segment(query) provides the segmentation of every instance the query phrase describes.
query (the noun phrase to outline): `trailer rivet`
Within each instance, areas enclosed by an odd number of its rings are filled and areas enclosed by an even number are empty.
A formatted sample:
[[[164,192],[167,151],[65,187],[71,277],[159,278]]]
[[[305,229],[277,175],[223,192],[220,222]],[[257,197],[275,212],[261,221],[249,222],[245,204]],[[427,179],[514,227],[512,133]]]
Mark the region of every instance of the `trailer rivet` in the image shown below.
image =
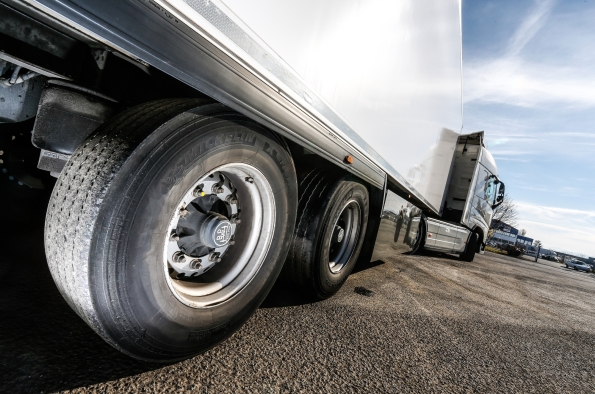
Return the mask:
[[[352,156],[348,155],[346,157],[345,155],[344,161],[348,164],[353,164],[354,160],[354,158]]]

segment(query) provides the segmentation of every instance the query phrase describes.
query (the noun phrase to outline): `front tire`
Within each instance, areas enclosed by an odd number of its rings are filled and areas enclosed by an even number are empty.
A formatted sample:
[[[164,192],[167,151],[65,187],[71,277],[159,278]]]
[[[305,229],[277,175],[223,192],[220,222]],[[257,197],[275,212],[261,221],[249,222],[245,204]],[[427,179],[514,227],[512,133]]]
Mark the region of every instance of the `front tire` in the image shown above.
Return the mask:
[[[469,240],[465,249],[463,253],[461,253],[460,258],[462,261],[471,262],[473,261],[475,256],[478,244],[478,238],[479,238],[477,233],[471,233],[469,237]]]
[[[276,137],[257,124],[213,101],[183,99],[147,103],[119,115],[95,133],[75,152],[62,173],[53,192],[46,220],[45,241],[49,267],[59,289],[72,308],[106,341],[124,353],[145,361],[172,361],[186,358],[206,350],[228,337],[246,321],[265,298],[280,272],[291,240],[297,205],[297,186],[294,166],[289,154]],[[225,246],[213,244],[218,230],[224,233]],[[221,179],[212,186],[211,175]],[[217,197],[233,193],[232,198]],[[208,205],[199,202],[210,198]]]

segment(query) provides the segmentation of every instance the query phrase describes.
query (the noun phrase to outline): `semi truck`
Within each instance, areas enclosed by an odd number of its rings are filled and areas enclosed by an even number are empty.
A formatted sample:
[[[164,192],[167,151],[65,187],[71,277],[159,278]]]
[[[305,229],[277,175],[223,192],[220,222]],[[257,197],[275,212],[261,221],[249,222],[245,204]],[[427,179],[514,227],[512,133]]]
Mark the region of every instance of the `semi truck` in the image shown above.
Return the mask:
[[[165,362],[188,358],[218,344],[240,327],[255,311],[278,279],[312,300],[328,298],[339,290],[356,264],[429,250],[457,254],[467,263],[483,250],[494,208],[503,201],[504,184],[499,180],[496,163],[484,145],[484,132],[462,133],[462,75],[461,4],[459,0],[282,1],[252,0],[0,0],[0,118],[3,136],[2,173],[25,187],[53,187],[45,221],[45,252],[52,277],[68,304],[100,336],[119,351],[141,360]],[[29,156],[13,146],[16,137],[34,151],[34,166],[55,181],[48,183],[24,168]]]

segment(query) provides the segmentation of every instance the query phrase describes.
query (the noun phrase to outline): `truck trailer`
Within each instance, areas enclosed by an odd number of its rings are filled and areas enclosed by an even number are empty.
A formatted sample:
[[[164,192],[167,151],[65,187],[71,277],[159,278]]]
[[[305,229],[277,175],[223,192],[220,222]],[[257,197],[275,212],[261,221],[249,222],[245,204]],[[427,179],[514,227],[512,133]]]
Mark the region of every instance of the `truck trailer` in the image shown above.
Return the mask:
[[[458,254],[464,262],[483,252],[494,208],[503,201],[504,184],[499,180],[496,163],[484,145],[484,132],[462,134],[462,53],[460,0],[369,0],[288,1],[252,0],[0,0],[0,119],[4,140],[0,153],[3,176],[30,187],[53,187],[45,222],[45,252],[52,277],[68,304],[97,334],[121,352],[141,360],[165,362],[184,359],[204,351],[226,339],[250,317],[278,279],[313,301],[328,298],[339,290],[356,264],[427,250]],[[42,180],[23,166],[31,155],[11,146],[17,136],[33,153],[35,166],[56,183]]]

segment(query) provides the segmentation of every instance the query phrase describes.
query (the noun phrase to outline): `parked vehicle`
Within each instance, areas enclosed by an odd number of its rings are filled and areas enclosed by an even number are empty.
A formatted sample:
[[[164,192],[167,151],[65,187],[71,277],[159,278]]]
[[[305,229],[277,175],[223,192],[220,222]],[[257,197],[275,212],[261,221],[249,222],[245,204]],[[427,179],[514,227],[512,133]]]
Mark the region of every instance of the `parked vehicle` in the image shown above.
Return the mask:
[[[556,253],[552,252],[553,253],[545,254],[541,254],[541,258],[547,260],[555,262],[561,262],[561,260],[559,257]]]
[[[522,249],[521,249],[515,245],[505,245],[505,249],[503,250],[506,250],[507,254],[513,257],[517,257],[521,256],[523,252]]]
[[[523,250],[523,254],[534,257],[537,256],[538,250],[538,248],[531,245],[525,245],[525,247],[521,250]]]
[[[483,132],[462,135],[461,4],[459,0],[361,2],[354,0],[305,6],[303,2],[290,1],[82,0],[0,0],[0,83],[2,131],[34,143],[35,165],[57,177],[46,218],[45,248],[50,271],[62,295],[83,320],[116,349],[139,359],[153,361],[179,360],[204,351],[231,335],[253,314],[280,275],[312,299],[324,299],[337,292],[357,262],[427,249],[458,254],[463,261],[472,261],[485,244],[494,208],[503,202],[504,190],[493,156],[485,149]],[[44,186],[33,172],[23,172],[21,150],[2,147],[7,174],[30,187]]]
[[[573,269],[582,271],[587,272],[591,272],[592,269],[590,265],[581,261],[573,259],[568,259],[565,263],[566,268],[573,268]]]

